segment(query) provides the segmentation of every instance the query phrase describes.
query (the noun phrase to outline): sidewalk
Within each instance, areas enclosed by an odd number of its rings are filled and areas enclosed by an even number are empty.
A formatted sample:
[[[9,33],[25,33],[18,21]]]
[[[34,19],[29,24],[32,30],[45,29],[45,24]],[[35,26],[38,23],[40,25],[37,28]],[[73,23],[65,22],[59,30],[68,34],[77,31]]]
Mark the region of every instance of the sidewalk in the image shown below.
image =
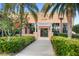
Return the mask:
[[[19,53],[15,56],[54,56],[55,55],[50,41],[48,38],[40,38],[34,42],[23,50]]]

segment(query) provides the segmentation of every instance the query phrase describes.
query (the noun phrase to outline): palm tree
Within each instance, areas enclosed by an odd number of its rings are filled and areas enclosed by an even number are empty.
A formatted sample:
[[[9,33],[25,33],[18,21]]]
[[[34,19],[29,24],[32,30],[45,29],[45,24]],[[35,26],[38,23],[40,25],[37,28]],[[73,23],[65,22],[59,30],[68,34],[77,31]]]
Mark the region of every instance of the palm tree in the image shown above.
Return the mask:
[[[10,12],[15,12],[16,5],[17,7],[18,5],[17,12],[19,12],[19,17],[18,21],[20,18],[20,24],[21,22],[20,27],[20,35],[22,35],[22,30],[23,24],[22,24],[24,19],[24,15],[25,11],[27,12],[28,11],[23,9],[27,8],[32,15],[35,19],[36,21],[37,19],[37,13],[38,9],[36,5],[37,4],[31,3],[21,3],[15,4],[8,3],[4,4],[4,14],[7,19],[8,14],[12,13]]]
[[[0,22],[0,28],[2,31],[2,35],[3,37],[3,33],[4,31],[6,36],[9,35],[10,37],[10,34],[11,24],[9,20],[6,20],[9,18],[6,19],[5,17],[1,19]],[[9,34],[6,33],[7,31],[8,33]]]
[[[8,28],[7,32],[8,32],[8,35],[10,35],[10,32],[12,28],[11,28],[11,26],[10,26],[12,22],[12,20],[8,16],[10,15],[11,12],[15,11],[14,9],[15,9],[15,4],[11,4],[11,3],[5,3],[5,4],[3,4],[4,6],[3,6],[3,14],[4,14],[4,17],[2,21],[7,24],[4,24],[5,26],[4,27],[6,26],[6,28]],[[5,32],[6,33],[6,31]],[[7,22],[8,22],[8,23]],[[10,24],[9,23],[10,23]],[[9,28],[10,27],[10,28]]]
[[[24,17],[24,15],[23,17],[25,10],[24,12],[24,8],[27,8],[32,15],[35,19],[36,21],[37,19],[37,15],[38,9],[36,5],[37,4],[31,3],[32,4],[28,3],[22,3],[18,4],[20,8],[20,12],[19,10],[20,14],[21,25],[21,29],[20,32],[21,30],[20,35],[23,35],[21,34],[22,32],[22,24]],[[27,10],[26,11],[27,13]]]
[[[57,3],[55,4],[46,10],[48,10],[46,13],[51,9],[53,11],[49,11],[52,13],[50,13],[50,17],[53,17],[54,13],[57,12],[59,13],[57,14],[62,13],[67,17],[68,27],[68,37],[70,37],[71,39],[72,35],[72,21],[76,15],[76,11],[78,11],[79,14],[79,4],[73,3]],[[52,7],[53,7],[53,8],[52,9]]]

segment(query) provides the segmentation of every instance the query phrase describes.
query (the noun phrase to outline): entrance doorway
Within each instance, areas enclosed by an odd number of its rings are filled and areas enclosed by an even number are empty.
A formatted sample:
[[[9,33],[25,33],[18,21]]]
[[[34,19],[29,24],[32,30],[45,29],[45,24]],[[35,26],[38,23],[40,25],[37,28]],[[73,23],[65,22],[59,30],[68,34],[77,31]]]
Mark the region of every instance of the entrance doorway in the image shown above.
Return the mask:
[[[48,37],[48,28],[41,28],[40,32],[40,36],[43,37]]]

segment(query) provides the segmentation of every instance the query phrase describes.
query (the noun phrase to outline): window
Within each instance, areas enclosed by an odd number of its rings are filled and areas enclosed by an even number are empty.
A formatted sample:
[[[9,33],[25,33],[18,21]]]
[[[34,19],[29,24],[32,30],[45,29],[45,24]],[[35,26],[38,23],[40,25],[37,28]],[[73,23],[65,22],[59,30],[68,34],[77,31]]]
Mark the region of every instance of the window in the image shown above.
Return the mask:
[[[67,23],[64,23],[63,26],[63,33],[67,33]]]
[[[59,32],[59,23],[53,23],[52,26],[52,32],[54,32],[54,34],[58,34]]]
[[[35,30],[34,23],[30,23],[28,27],[29,27],[30,31],[30,35],[31,33],[32,35]]]

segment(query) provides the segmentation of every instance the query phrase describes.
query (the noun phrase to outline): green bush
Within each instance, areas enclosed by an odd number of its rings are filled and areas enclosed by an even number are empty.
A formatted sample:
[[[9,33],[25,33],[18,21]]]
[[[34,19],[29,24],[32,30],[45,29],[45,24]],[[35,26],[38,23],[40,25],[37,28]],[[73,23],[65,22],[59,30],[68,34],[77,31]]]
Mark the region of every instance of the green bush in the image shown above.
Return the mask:
[[[74,34],[73,33],[72,38],[76,38],[79,39],[79,35],[78,34]]]
[[[72,27],[74,28],[72,30],[77,33],[79,34],[79,24],[76,25]]]
[[[53,36],[51,41],[55,51],[57,55],[62,56],[79,56],[79,40],[75,39],[77,40],[73,39],[71,39],[64,37],[58,36],[54,36],[54,38]]]
[[[59,36],[67,37],[67,34],[64,33],[60,33]]]
[[[9,41],[8,38],[9,37],[0,37],[0,52],[1,52],[4,53],[2,52],[9,53],[16,53],[20,51],[27,46],[34,41],[35,41],[35,38],[32,36],[24,36],[20,37],[11,37]]]
[[[72,34],[72,38],[76,38],[79,39],[79,35],[77,34]],[[61,33],[57,36],[68,37],[67,34],[63,33]]]

